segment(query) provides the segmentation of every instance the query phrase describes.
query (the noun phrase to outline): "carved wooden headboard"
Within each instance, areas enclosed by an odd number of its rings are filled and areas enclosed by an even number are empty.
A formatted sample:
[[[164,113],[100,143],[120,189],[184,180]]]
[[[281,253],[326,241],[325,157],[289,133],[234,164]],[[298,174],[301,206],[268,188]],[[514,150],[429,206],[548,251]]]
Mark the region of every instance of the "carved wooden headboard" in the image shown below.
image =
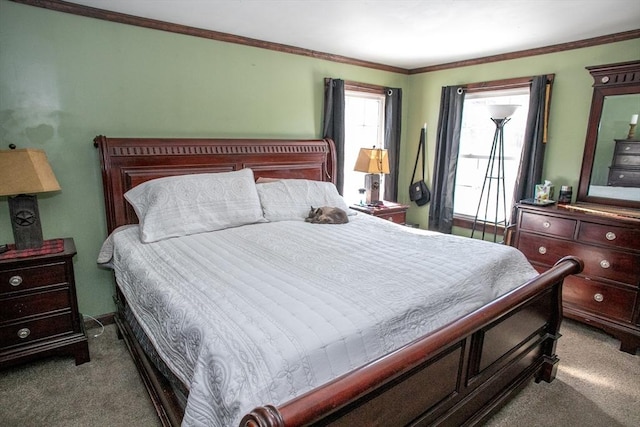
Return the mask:
[[[119,226],[138,222],[134,209],[124,200],[124,193],[135,186],[152,179],[168,176],[199,173],[224,172],[250,168],[254,171],[255,178],[298,178],[335,182],[336,170],[336,155],[333,141],[329,139],[305,140],[244,139],[110,138],[104,136],[97,136],[94,140],[94,145],[99,149],[103,180],[107,226],[109,233]]]

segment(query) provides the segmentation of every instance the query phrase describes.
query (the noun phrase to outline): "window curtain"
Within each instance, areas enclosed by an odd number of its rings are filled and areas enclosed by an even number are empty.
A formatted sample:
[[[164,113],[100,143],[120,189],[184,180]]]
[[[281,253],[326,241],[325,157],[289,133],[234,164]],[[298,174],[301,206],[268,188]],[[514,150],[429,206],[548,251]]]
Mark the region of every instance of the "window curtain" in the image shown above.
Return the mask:
[[[399,156],[400,152],[401,119],[402,111],[402,90],[398,88],[386,88],[385,101],[384,135],[385,147],[388,151],[388,155],[391,173],[386,176],[384,184],[384,199],[390,201],[397,202],[398,196],[398,185],[400,162]]]
[[[436,152],[432,184],[432,198],[429,210],[429,229],[450,234],[453,226],[453,206],[455,181],[460,138],[464,97],[464,91],[462,87],[454,86],[442,87],[439,119],[437,131]]]
[[[325,85],[323,133],[323,138],[331,138],[335,143],[337,162],[337,177],[335,177],[335,182],[339,193],[343,195],[344,180],[343,176],[344,166],[345,119],[345,84],[343,80],[337,79],[325,78]]]
[[[544,155],[546,143],[545,137],[546,127],[548,91],[550,90],[550,83],[546,75],[532,77],[530,91],[529,110],[526,125],[519,169],[515,184],[512,203],[511,224],[515,224],[516,216],[515,204],[523,199],[534,197],[535,184],[541,183]]]

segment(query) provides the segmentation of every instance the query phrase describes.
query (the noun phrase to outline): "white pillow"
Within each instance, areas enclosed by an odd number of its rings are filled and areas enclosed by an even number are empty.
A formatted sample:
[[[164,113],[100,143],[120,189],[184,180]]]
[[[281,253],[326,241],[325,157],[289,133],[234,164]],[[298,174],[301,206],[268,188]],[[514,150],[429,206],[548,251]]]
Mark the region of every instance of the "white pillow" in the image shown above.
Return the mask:
[[[247,168],[238,171],[218,173],[204,173],[161,178],[148,181],[133,188],[125,193],[125,198],[134,208],[140,223],[141,241],[152,242],[168,238],[222,229],[247,224],[265,221],[257,192],[252,169]]]
[[[303,220],[308,216],[311,206],[315,208],[325,206],[338,207],[348,213],[348,206],[333,183],[300,179],[285,179],[277,181],[256,184],[257,189],[265,218],[270,221],[297,220]]]

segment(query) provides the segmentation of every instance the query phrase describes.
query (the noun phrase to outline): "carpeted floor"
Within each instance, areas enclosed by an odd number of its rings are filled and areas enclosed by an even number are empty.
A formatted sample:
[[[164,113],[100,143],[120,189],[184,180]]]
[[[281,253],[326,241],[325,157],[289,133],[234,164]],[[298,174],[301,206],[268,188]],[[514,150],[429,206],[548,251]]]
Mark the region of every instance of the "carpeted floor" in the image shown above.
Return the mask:
[[[76,367],[71,358],[50,359],[24,365],[0,372],[0,427],[109,427],[122,426],[153,427],[160,426],[155,413],[123,342],[116,339],[115,325],[108,325],[102,335],[94,337],[101,329],[91,329],[89,333],[91,362]],[[518,426],[640,427],[640,355],[633,356],[618,351],[618,341],[596,330],[570,321],[564,321],[562,331],[563,336],[559,342],[558,351],[561,361],[556,380],[551,383],[530,384],[513,400],[486,424],[491,427]]]
[[[123,341],[117,339],[115,325],[108,325],[102,335],[94,337],[101,332],[99,328],[88,330],[91,361],[76,367],[73,358],[55,358],[22,365],[0,373],[0,426],[9,427],[153,427],[161,426],[152,404],[136,370],[133,362]]]
[[[491,419],[486,425],[492,427],[521,426],[534,427],[538,426],[589,427],[635,427],[640,426],[640,354],[632,355],[619,351],[619,342],[600,331],[576,322],[565,320],[561,328],[562,336],[558,343],[557,351],[560,361],[556,379],[551,383],[531,383],[513,400]]]

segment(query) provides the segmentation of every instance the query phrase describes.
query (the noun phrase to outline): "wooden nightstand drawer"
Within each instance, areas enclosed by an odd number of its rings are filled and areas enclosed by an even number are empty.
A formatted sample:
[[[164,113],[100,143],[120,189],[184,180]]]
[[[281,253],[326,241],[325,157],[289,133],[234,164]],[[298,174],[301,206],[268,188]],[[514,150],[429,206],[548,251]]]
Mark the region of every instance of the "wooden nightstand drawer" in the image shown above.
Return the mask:
[[[524,212],[522,215],[521,222],[519,227],[524,230],[528,230],[552,235],[560,237],[572,238],[575,231],[576,225],[577,222],[575,220],[544,215],[535,214],[535,213]]]
[[[0,301],[0,323],[19,320],[19,319],[40,314],[43,314],[54,311],[68,309],[71,304],[69,292],[66,288],[56,290],[36,293],[9,298]]]
[[[67,283],[65,267],[65,263],[61,262],[38,266],[12,269],[3,271],[0,271],[0,294],[31,289],[44,286]]]
[[[378,215],[379,218],[385,219],[393,222],[399,224],[405,224],[406,220],[406,213],[404,212],[397,212],[395,213],[391,213]]]
[[[584,222],[579,226],[578,240],[586,242],[597,243],[599,244],[640,250],[640,229],[635,229]]]
[[[17,345],[21,345],[42,339],[49,338],[62,334],[73,332],[73,327],[71,313],[65,313],[56,315],[18,323],[0,327],[0,341],[2,349]]]
[[[570,276],[564,279],[563,290],[563,303],[576,306],[582,309],[588,310],[596,314],[600,314],[627,322],[631,322],[634,308],[636,292],[607,285],[594,281],[575,276]]]

